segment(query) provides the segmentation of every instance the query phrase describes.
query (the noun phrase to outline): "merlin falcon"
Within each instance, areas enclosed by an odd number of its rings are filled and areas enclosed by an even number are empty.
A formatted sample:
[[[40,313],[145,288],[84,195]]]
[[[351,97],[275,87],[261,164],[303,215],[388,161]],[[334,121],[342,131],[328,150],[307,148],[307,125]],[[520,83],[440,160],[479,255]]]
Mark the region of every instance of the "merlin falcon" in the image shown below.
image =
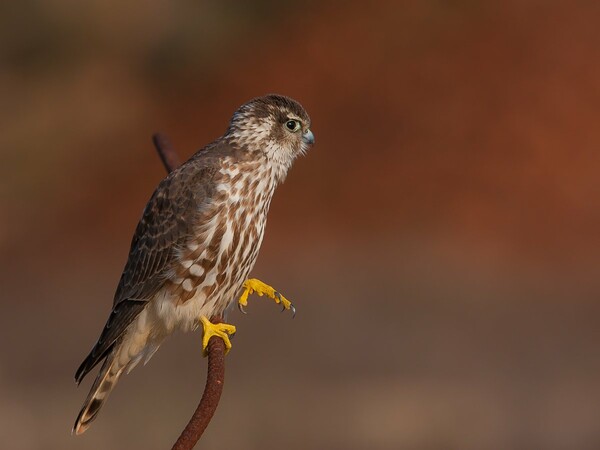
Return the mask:
[[[292,304],[270,286],[258,280],[247,278],[255,263],[263,237],[268,210],[275,188],[282,182],[296,157],[303,155],[314,142],[309,116],[299,103],[290,98],[278,95],[268,95],[248,101],[235,112],[224,135],[194,154],[190,159],[160,182],[145,208],[134,234],[128,258],[115,294],[112,311],[96,344],[76,372],[75,378],[78,384],[98,363],[102,365],[74,425],[73,432],[80,435],[89,427],[123,372],[129,373],[139,362],[147,363],[166,337],[176,330],[189,331],[203,325],[202,347],[205,353],[209,338],[217,335],[225,341],[227,351],[232,347],[228,336],[235,332],[235,326],[228,324],[213,324],[208,320],[214,316],[224,316],[231,305],[237,303],[242,311],[251,293],[268,296],[287,309],[294,311]]]

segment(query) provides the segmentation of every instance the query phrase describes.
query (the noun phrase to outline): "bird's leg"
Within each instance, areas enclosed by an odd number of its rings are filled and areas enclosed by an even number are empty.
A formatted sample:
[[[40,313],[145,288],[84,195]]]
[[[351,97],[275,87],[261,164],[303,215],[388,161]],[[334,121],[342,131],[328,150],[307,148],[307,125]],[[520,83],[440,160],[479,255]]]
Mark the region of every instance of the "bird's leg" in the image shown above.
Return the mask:
[[[257,279],[248,279],[243,284],[244,291],[238,301],[238,307],[244,314],[245,312],[244,307],[248,304],[247,300],[249,295],[255,293],[260,296],[264,295],[274,300],[276,304],[280,304],[283,306],[283,310],[291,310],[294,317],[296,312],[295,308],[292,303],[272,287]]]
[[[207,351],[208,343],[211,337],[214,336],[220,337],[224,341],[226,349],[224,354],[228,353],[232,346],[228,335],[233,335],[236,331],[235,326],[229,324],[221,323],[214,324],[206,317],[202,316],[200,319],[203,326],[203,332],[202,347],[204,356],[207,356]]]

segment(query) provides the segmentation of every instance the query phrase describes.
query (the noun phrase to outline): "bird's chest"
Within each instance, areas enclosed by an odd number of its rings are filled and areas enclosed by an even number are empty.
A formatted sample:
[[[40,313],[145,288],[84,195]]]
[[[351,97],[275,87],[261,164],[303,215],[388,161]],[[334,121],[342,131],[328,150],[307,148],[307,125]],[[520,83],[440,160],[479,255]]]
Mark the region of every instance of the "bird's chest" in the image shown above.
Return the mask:
[[[179,305],[196,310],[200,308],[211,308],[221,311],[231,302],[255,263],[264,234],[267,214],[275,184],[265,177],[252,177],[248,175],[227,176],[217,187],[215,197],[210,207],[200,217],[195,227],[195,231],[181,253],[179,266],[171,282],[173,295],[172,299]]]

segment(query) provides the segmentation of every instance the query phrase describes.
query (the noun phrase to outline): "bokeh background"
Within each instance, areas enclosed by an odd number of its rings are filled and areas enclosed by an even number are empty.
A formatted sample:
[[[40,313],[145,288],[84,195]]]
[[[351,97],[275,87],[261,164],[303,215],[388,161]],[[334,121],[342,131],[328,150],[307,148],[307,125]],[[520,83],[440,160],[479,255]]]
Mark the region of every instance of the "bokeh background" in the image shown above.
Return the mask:
[[[0,4],[0,447],[7,449],[169,449],[196,405],[204,384],[206,361],[200,357],[200,333],[173,336],[147,365],[122,379],[94,426],[81,438],[69,432],[91,381],[77,389],[71,377],[103,327],[139,214],[164,172],[149,140],[153,131],[165,131],[185,158],[222,133],[236,106],[255,96],[275,91],[297,98],[311,113],[317,144],[307,157],[298,161],[273,201],[265,242],[254,274],[282,290],[299,308],[295,321],[258,296],[252,300],[247,317],[234,310],[230,319],[239,329],[227,362],[227,379],[221,404],[199,448],[211,449],[370,450],[415,449],[600,449],[600,125],[600,3],[587,1],[515,0],[501,2],[457,1],[302,2],[27,0]]]

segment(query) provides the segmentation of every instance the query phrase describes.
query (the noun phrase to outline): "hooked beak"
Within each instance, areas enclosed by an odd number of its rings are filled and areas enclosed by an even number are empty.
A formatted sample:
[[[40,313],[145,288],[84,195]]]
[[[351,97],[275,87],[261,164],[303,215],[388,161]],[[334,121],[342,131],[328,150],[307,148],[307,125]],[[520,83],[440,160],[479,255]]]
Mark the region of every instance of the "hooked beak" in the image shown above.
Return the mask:
[[[315,141],[314,136],[311,130],[309,129],[307,129],[303,134],[302,139],[305,144],[309,145],[313,145]]]

